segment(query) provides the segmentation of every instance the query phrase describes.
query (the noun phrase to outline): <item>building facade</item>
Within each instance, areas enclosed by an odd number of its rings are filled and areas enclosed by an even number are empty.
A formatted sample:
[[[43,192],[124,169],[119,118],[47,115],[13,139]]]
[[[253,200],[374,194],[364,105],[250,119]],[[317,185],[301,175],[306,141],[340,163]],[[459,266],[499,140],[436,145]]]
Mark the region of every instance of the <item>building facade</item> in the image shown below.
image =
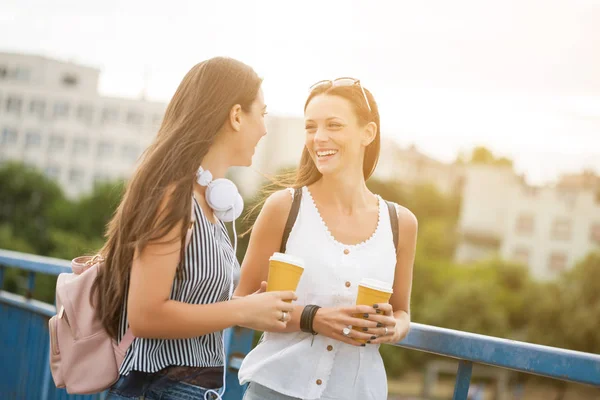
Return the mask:
[[[101,96],[98,91],[99,69],[33,55],[0,53],[0,161],[18,160],[38,168],[57,181],[71,198],[91,191],[95,182],[129,177],[139,157],[155,135],[161,121],[166,105],[141,99],[130,99]]]
[[[456,261],[466,262],[494,256],[518,262],[528,266],[533,276],[539,279],[551,279],[564,270],[571,268],[591,251],[600,250],[600,198],[595,190],[584,187],[565,187],[560,185],[541,187],[530,187],[509,168],[493,166],[474,165],[467,168],[463,187],[461,211],[458,225],[460,240],[456,255]]]
[[[244,197],[253,197],[267,181],[283,169],[297,167],[305,144],[305,132],[304,119],[300,117],[269,114],[266,118],[267,133],[258,144],[253,159],[252,166],[248,168],[244,167],[234,168],[231,177]]]
[[[59,183],[69,197],[75,197],[91,191],[96,182],[129,178],[141,154],[155,136],[167,104],[137,99],[106,97],[98,92],[100,69],[34,55],[0,53],[0,161],[15,160],[37,167]],[[244,196],[253,196],[268,179],[283,168],[292,168],[298,165],[305,143],[304,121],[302,116],[269,115],[266,120],[267,134],[257,147],[251,168],[234,168],[230,176],[236,183]],[[389,138],[383,137],[379,162],[374,177],[409,185],[431,183],[445,194],[457,190],[462,178],[462,167],[441,162],[425,155],[413,147],[403,148]]]
[[[430,184],[437,188],[442,194],[450,195],[459,191],[462,183],[464,171],[464,167],[461,165],[445,163],[428,156],[418,150],[415,146],[401,147],[394,141],[388,138],[382,138],[380,158],[374,175],[376,178],[388,181],[396,181],[405,185],[411,185]]]

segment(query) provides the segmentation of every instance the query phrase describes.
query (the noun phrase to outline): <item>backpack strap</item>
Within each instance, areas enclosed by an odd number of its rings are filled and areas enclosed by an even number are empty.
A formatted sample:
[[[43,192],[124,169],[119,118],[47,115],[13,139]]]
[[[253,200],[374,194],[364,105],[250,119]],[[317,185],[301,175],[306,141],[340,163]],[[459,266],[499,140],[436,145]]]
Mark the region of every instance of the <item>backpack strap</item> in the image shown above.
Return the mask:
[[[285,253],[289,236],[297,218],[301,201],[302,195],[302,188],[295,188],[293,194],[293,199],[292,204],[285,227],[283,232],[281,244],[280,249],[280,253]]]
[[[394,246],[397,253],[398,249],[399,226],[398,223],[398,216],[395,204],[392,202],[386,200],[386,205],[387,203],[390,219],[393,236]]]
[[[122,352],[126,353],[128,349],[132,343],[135,338],[131,331],[132,330],[128,327],[118,346],[121,350]]]

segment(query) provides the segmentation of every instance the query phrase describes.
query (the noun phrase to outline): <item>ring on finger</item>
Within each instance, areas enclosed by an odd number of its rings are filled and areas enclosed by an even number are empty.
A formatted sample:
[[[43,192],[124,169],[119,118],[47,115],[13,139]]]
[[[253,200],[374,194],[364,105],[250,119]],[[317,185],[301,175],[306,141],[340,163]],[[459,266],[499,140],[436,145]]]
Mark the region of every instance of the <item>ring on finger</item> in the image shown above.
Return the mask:
[[[384,327],[384,336],[387,336],[388,334],[388,328],[386,327]]]
[[[282,311],[282,315],[280,319],[281,322],[285,322],[287,319],[288,312],[286,311]]]
[[[345,337],[349,337],[351,332],[351,328],[350,327],[346,327],[342,330],[342,333]]]

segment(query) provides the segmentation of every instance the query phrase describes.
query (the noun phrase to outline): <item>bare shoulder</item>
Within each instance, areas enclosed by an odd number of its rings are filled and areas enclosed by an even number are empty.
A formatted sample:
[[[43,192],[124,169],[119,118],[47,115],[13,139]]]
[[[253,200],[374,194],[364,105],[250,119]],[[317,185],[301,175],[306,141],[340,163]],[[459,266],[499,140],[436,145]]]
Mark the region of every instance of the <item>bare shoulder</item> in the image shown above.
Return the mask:
[[[293,192],[288,189],[284,189],[273,193],[268,197],[263,207],[263,211],[275,212],[280,213],[288,214],[291,208],[293,197]]]
[[[266,200],[259,214],[257,222],[260,223],[265,223],[272,227],[276,227],[280,226],[282,231],[291,209],[293,197],[292,192],[288,189],[284,189],[273,193]]]
[[[399,228],[402,229],[412,230],[416,231],[418,226],[418,222],[417,218],[414,213],[407,208],[398,204],[394,203],[395,204],[399,222]]]

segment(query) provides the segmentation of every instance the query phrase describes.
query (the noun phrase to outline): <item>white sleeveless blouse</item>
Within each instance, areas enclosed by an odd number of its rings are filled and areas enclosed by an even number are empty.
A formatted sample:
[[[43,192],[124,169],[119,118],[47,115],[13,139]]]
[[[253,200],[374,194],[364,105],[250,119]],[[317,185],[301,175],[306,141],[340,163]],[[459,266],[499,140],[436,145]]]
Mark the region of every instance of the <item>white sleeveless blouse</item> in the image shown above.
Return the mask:
[[[364,347],[357,347],[320,335],[315,336],[302,332],[286,333],[265,333],[260,343],[245,358],[239,372],[240,384],[255,382],[285,395],[302,399],[353,400],[387,400],[387,380],[378,345],[368,344]],[[303,258],[305,265],[305,270],[296,292],[298,299],[294,304],[303,305],[314,304],[324,307],[351,306],[355,304],[358,283],[364,278],[372,278],[393,284],[396,262],[396,254],[390,220],[386,202],[379,196],[379,218],[377,228],[370,238],[357,245],[345,245],[335,240],[322,219],[308,189],[304,186],[298,216],[289,236],[286,253]]]

